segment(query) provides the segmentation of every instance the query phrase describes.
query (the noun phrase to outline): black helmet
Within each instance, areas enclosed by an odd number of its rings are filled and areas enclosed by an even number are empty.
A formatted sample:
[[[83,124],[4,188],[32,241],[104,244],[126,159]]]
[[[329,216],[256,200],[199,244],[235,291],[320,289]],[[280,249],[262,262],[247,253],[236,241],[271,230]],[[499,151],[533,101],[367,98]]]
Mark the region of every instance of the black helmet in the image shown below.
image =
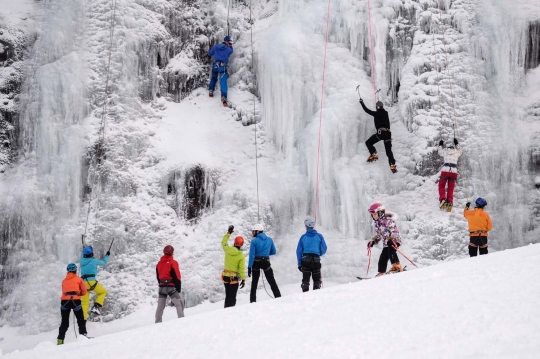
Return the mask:
[[[383,108],[384,106],[384,105],[381,101],[377,101],[376,103],[376,107],[379,108]]]

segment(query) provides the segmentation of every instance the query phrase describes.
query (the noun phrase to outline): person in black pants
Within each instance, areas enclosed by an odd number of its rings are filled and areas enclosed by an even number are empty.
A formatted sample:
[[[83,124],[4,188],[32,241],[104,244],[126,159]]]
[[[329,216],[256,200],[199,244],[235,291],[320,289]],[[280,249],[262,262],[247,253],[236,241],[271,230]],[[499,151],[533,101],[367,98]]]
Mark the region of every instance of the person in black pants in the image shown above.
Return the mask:
[[[364,111],[368,114],[374,117],[374,121],[377,132],[368,139],[365,143],[370,153],[367,162],[375,162],[378,158],[378,154],[374,144],[382,140],[384,144],[387,157],[389,162],[390,168],[393,173],[397,173],[397,168],[392,151],[390,124],[388,113],[384,108],[383,102],[377,101],[376,105],[377,111],[370,111],[365,105],[363,99],[359,99],[360,103]]]
[[[281,297],[280,291],[274,278],[273,271],[268,257],[277,253],[276,248],[272,239],[264,234],[264,226],[261,224],[255,224],[252,229],[253,240],[251,241],[248,268],[248,275],[250,278],[253,273],[250,295],[250,303],[256,302],[256,292],[259,278],[262,270],[269,284],[275,298]]]
[[[85,336],[87,335],[86,326],[82,309],[81,296],[84,296],[87,292],[87,288],[83,280],[76,275],[77,267],[74,263],[70,263],[67,267],[68,272],[65,279],[62,282],[61,311],[61,324],[59,328],[59,333],[57,339],[57,345],[61,345],[64,344],[65,335],[69,327],[69,318],[72,309],[77,320],[80,334]]]
[[[313,276],[313,290],[320,289],[322,284],[321,271],[321,261],[320,256],[324,255],[327,250],[327,246],[323,236],[314,229],[315,221],[311,216],[304,221],[306,232],[299,240],[296,253],[297,255],[297,262],[299,271],[302,272],[303,277],[301,287],[303,292],[309,291],[310,277]]]

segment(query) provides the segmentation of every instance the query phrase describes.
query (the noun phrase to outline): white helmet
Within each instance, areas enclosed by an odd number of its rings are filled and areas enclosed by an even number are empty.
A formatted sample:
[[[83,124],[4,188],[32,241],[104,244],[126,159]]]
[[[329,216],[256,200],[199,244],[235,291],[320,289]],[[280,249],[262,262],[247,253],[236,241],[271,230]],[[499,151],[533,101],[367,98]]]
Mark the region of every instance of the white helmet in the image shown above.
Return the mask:
[[[264,231],[264,224],[260,223],[257,223],[253,225],[252,230],[253,231]]]

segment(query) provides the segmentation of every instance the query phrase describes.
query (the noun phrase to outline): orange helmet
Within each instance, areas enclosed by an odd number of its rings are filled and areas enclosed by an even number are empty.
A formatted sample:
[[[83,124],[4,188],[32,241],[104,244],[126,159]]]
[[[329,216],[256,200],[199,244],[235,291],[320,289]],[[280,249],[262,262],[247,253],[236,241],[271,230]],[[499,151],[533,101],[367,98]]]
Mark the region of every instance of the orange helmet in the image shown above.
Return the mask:
[[[234,246],[237,247],[242,247],[244,243],[244,238],[241,236],[237,236],[234,241]]]
[[[174,251],[174,247],[172,245],[168,245],[164,247],[163,253],[166,255],[173,255]]]

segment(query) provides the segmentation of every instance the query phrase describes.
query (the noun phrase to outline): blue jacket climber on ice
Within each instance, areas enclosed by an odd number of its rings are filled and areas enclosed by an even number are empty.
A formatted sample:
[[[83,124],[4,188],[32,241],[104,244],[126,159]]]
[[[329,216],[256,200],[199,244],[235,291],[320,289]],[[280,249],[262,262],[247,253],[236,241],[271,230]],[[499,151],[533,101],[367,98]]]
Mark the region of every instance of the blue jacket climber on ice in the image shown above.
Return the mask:
[[[248,268],[252,268],[255,257],[268,257],[277,254],[276,248],[272,239],[272,238],[268,237],[265,233],[262,232],[257,234],[255,238],[251,241]]]
[[[225,36],[224,41],[221,43],[216,45],[208,52],[208,56],[210,57],[214,56],[214,61],[212,65],[212,74],[209,86],[209,96],[213,98],[213,94],[219,75],[221,91],[221,99],[224,106],[228,106],[227,102],[228,84],[227,86],[229,57],[233,53],[232,40],[230,36]]]
[[[311,254],[321,256],[325,254],[327,250],[327,246],[323,236],[314,229],[309,227],[308,226],[306,233],[302,235],[299,241],[296,252],[297,256],[297,261],[299,268],[302,264],[302,260],[303,254]]]

